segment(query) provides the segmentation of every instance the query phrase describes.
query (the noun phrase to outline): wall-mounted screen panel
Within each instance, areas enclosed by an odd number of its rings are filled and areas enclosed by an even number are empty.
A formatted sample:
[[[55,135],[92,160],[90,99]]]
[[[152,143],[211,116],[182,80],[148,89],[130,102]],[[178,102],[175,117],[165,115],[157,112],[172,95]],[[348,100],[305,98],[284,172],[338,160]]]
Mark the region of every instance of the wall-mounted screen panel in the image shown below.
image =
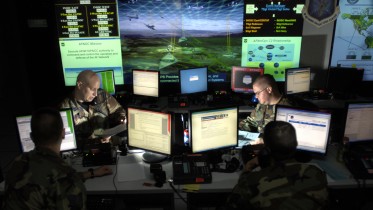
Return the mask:
[[[372,19],[373,11],[373,0],[361,0],[357,1],[345,0],[339,0],[340,13],[336,21],[336,22],[331,53],[330,66],[350,68],[359,68],[364,69],[363,81],[373,81],[373,23]]]

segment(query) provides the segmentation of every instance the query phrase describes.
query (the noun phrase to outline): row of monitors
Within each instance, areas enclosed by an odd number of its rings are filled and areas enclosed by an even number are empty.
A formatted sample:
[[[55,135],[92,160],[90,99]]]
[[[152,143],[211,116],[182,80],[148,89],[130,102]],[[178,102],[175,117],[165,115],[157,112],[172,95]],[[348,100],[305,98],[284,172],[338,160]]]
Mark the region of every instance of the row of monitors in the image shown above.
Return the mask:
[[[363,77],[364,71],[354,68],[339,68],[330,68],[327,75],[326,88],[328,92],[345,92],[352,93],[356,92]],[[160,93],[160,71],[152,70],[148,70],[132,69],[133,83],[133,94],[136,95],[151,97],[159,97]],[[179,71],[180,94],[188,94],[199,93],[208,91],[208,67],[201,67],[199,68],[183,69]],[[311,67],[299,67],[297,68],[293,68],[285,69],[285,78],[284,93],[287,95],[306,93],[310,92],[311,88]],[[233,92],[246,93],[253,93],[253,83],[258,76],[263,75],[264,72],[264,68],[240,67],[236,67],[232,67],[231,84],[231,88]],[[101,88],[105,89],[111,94],[115,94],[115,88],[114,75],[113,71],[99,71],[98,74],[101,79]]]
[[[189,110],[189,143],[192,153],[200,153],[227,148],[234,148],[238,146],[238,118],[239,114],[238,107],[234,106],[230,107],[212,108],[197,110]],[[175,132],[173,132],[175,120],[173,113],[164,112],[141,108],[128,107],[128,145],[132,147],[146,150],[157,154],[170,155],[175,154],[172,150],[175,140]],[[295,127],[298,143],[297,149],[319,155],[325,155],[327,151],[327,147],[329,140],[329,132],[331,125],[331,112],[319,110],[314,110],[292,107],[276,105],[275,121],[285,121],[290,123]],[[350,143],[373,141],[373,102],[352,102],[347,104],[344,136],[349,138]],[[73,118],[71,110],[61,110],[61,116],[62,116],[66,132],[66,136],[61,145],[61,151],[76,150],[76,143],[74,129]],[[16,118],[22,150],[25,152],[32,150],[34,145],[30,137],[30,126],[31,116],[20,116]]]

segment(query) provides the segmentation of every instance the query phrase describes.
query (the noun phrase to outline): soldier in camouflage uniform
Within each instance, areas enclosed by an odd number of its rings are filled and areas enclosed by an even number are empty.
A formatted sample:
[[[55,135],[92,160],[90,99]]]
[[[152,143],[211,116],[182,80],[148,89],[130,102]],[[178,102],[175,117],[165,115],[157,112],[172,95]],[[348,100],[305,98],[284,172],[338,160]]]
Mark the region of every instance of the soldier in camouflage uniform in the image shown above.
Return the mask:
[[[276,104],[285,105],[293,105],[293,102],[292,102],[281,94],[274,79],[272,75],[264,74],[256,79],[253,85],[253,89],[256,97],[258,98],[259,102],[256,107],[254,111],[244,120],[240,121],[239,125],[239,129],[242,130],[254,132],[258,132],[262,133],[265,126],[269,122],[274,120],[275,108]]]
[[[5,180],[5,184],[4,201],[2,209],[52,209],[56,210],[75,209],[86,209],[86,190],[83,182],[85,179],[112,173],[111,169],[106,166],[102,166],[91,171],[82,172],[78,173],[60,158],[60,146],[65,134],[61,117],[59,111],[48,108],[42,108],[34,113],[31,120],[31,129],[32,133],[30,134],[35,145],[35,149],[27,153],[24,153],[15,159],[10,170],[6,173]]]
[[[109,142],[110,138],[103,139],[96,135],[98,133],[104,129],[116,126],[120,123],[124,123],[126,126],[126,113],[122,106],[118,103],[116,99],[104,90],[100,89],[100,80],[97,74],[90,70],[84,70],[78,75],[75,88],[72,94],[61,103],[61,108],[72,108],[74,119],[78,148],[82,149],[85,144],[98,142],[107,143]]]
[[[225,209],[273,209],[280,210],[284,209],[310,210],[325,209],[327,206],[328,195],[326,174],[315,166],[297,162],[292,158],[296,150],[297,143],[295,131],[294,127],[289,123],[281,121],[272,121],[266,125],[263,136],[265,149],[259,156],[249,161],[246,170],[241,175],[230,196],[228,197]],[[257,171],[252,171],[257,165],[261,166],[261,170]]]

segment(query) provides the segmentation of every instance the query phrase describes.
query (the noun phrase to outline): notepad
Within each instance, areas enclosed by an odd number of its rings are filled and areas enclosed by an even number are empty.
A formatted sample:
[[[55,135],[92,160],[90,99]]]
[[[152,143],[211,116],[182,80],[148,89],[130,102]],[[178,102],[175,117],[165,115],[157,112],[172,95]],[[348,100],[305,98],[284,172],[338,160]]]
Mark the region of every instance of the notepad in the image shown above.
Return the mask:
[[[118,171],[117,176],[118,182],[132,181],[141,180],[145,179],[145,171],[144,166],[142,163],[141,158],[138,158],[134,155],[129,155],[127,156],[119,157],[117,169]]]

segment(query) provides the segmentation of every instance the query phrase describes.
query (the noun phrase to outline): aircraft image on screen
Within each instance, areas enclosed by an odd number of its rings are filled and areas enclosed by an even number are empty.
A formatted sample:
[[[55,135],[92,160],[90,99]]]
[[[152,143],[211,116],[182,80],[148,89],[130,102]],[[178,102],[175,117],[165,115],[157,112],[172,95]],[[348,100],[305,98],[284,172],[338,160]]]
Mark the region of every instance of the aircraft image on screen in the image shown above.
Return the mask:
[[[136,15],[132,16],[131,15],[127,15],[127,16],[131,22],[132,19],[139,19],[139,17],[137,13]]]
[[[209,66],[209,76],[215,80],[225,82],[230,81],[230,74],[232,66],[239,66],[241,62],[241,42],[242,36],[244,4],[243,1],[232,3],[225,1],[217,0],[213,0],[208,3],[197,2],[171,1],[157,1],[156,8],[153,1],[136,2],[118,1],[119,22],[123,63],[124,78],[131,78],[131,69],[139,69],[160,70],[161,74],[161,82],[178,82],[178,70],[192,67]],[[141,17],[138,19],[128,17],[138,13]],[[131,83],[130,79],[124,83]]]
[[[144,23],[145,26],[152,30],[156,30],[154,25],[146,24]]]

